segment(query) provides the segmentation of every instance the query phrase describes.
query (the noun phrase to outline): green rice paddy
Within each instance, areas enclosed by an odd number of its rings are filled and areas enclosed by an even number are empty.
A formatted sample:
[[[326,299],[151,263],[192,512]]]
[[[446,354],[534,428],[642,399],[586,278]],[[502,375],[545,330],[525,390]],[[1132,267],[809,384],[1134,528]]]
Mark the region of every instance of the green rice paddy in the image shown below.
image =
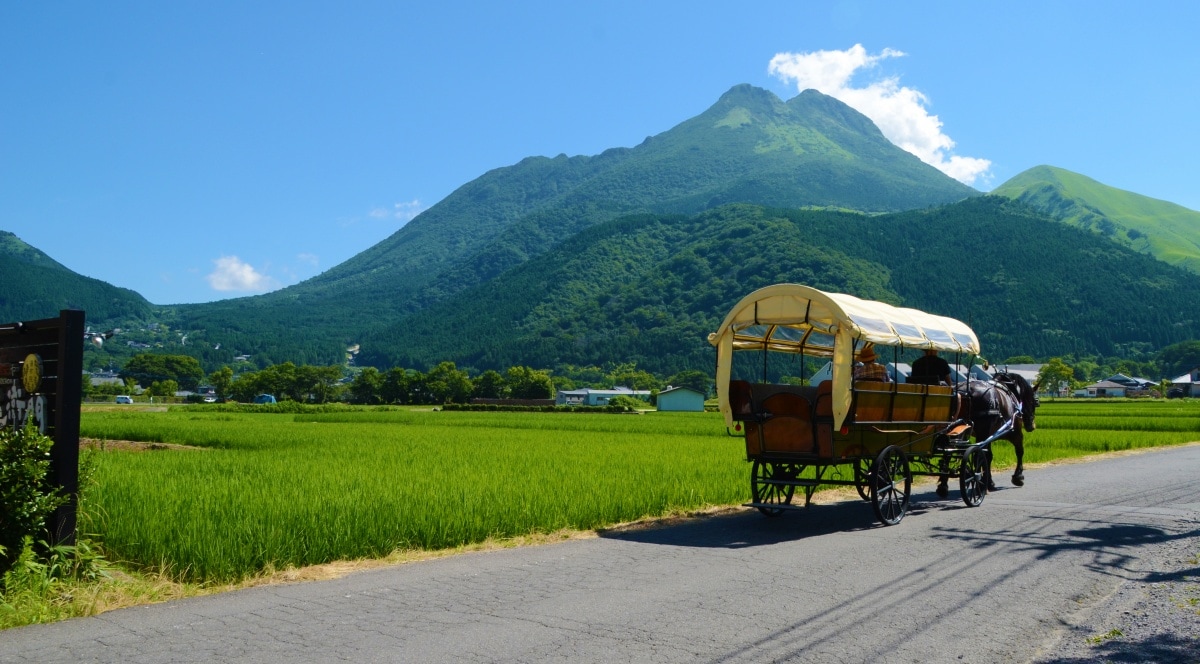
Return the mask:
[[[142,452],[110,449],[94,454],[96,483],[85,492],[80,529],[103,544],[109,558],[170,572],[183,580],[232,581],[269,569],[387,555],[399,549],[436,549],[568,528],[586,530],[649,517],[748,501],[749,475],[742,439],[727,436],[720,415],[708,413],[649,413],[638,415],[371,410],[305,414],[206,412],[198,408],[167,411],[85,411],[80,429],[83,437],[190,445],[199,449]],[[1188,401],[1045,402],[1038,413],[1038,429],[1026,438],[1026,463],[1200,440],[1200,402]],[[1002,467],[1014,463],[1011,445],[998,443],[995,463]]]

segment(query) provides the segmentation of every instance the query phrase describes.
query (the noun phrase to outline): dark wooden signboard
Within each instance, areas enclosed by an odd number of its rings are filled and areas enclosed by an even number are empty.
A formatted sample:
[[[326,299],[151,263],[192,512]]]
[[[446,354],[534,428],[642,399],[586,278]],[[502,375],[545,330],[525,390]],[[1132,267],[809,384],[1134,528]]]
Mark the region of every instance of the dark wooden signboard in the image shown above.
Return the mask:
[[[50,481],[59,487],[70,499],[55,512],[48,527],[52,543],[73,544],[75,537],[78,478],[80,404],[82,392],[82,359],[85,329],[83,310],[62,310],[58,318],[12,323],[0,323],[0,427],[20,427],[30,423],[52,439]]]

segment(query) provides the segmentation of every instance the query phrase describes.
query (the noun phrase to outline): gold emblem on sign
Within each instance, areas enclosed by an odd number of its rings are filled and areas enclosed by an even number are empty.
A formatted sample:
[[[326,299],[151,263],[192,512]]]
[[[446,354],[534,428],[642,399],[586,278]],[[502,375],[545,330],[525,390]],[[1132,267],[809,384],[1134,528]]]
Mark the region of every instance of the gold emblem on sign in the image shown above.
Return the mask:
[[[42,361],[39,355],[35,354],[29,354],[25,359],[22,368],[22,381],[25,392],[32,394],[37,393],[41,385],[42,379]]]

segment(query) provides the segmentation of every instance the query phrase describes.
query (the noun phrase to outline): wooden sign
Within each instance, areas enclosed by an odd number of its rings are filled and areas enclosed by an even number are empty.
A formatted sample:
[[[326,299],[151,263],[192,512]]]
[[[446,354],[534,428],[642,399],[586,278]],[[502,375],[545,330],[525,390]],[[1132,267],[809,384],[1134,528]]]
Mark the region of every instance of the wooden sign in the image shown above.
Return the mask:
[[[0,323],[0,427],[15,428],[31,424],[53,440],[49,480],[60,488],[70,499],[55,512],[48,527],[52,544],[73,544],[75,538],[78,480],[80,405],[82,393],[82,359],[85,327],[83,310],[62,310],[58,318],[12,323]]]

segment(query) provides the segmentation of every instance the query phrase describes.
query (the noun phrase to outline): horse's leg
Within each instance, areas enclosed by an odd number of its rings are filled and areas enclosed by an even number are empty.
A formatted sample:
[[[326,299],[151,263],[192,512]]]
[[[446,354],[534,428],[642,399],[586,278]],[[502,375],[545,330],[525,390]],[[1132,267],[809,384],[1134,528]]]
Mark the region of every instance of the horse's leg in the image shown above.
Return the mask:
[[[1019,487],[1024,485],[1023,463],[1023,432],[1018,426],[1011,438],[1013,444],[1016,457],[1016,467],[1012,479],[1013,485]]]
[[[984,476],[988,492],[993,492],[997,490],[997,488],[993,480],[991,470],[992,452],[990,444],[985,451],[986,458]]]

